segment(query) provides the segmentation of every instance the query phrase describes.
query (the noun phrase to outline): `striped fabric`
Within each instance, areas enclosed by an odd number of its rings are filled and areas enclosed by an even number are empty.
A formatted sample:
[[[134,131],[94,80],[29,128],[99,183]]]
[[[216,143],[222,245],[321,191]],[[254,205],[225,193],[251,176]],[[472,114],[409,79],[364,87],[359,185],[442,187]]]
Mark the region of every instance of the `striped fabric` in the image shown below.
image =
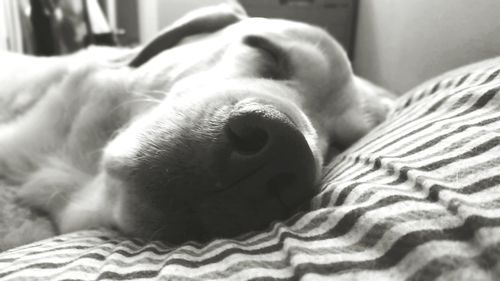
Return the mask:
[[[178,247],[127,239],[117,234],[104,231],[78,232],[13,249],[0,254],[0,280],[136,280],[141,279],[172,280],[455,280],[500,280],[500,58],[447,74],[424,84],[402,97],[388,120],[344,153],[328,166],[322,190],[311,202],[311,208],[283,223],[277,223],[265,231],[230,240],[218,240],[205,245],[190,243]]]

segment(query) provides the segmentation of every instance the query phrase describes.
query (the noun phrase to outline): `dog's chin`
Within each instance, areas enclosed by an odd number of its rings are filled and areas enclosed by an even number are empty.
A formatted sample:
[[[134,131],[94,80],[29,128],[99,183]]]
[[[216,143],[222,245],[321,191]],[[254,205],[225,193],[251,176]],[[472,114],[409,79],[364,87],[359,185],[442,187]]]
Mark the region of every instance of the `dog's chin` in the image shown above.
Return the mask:
[[[184,206],[179,208],[174,208],[174,206],[170,206],[171,210],[166,213],[166,209],[169,202],[165,202],[164,208],[160,208],[151,203],[149,199],[141,194],[134,192],[137,188],[128,189],[124,190],[123,195],[118,203],[114,217],[113,226],[123,233],[128,236],[137,237],[148,240],[158,240],[174,244],[179,244],[188,241],[206,241],[208,238],[204,236],[204,232],[200,227],[199,221],[194,213]],[[128,183],[123,183],[124,187]]]
[[[157,240],[173,244],[179,244],[189,241],[205,242],[218,238],[231,238],[248,231],[265,229],[273,220],[285,219],[288,215],[284,209],[281,213],[270,213],[260,214],[259,219],[254,218],[256,214],[254,208],[248,208],[248,205],[235,208],[235,201],[228,197],[214,198],[207,198],[208,201],[189,204],[177,204],[175,199],[169,200],[162,206],[157,206],[146,196],[132,192],[128,192],[123,196],[114,219],[114,225],[118,230],[127,235],[148,240]],[[227,201],[227,204],[220,204]]]
[[[113,218],[113,226],[126,235],[149,240],[158,240],[176,245],[189,241],[206,242],[218,238],[232,238],[251,231],[257,231],[265,229],[274,221],[286,220],[296,211],[283,204],[282,200],[276,198],[275,194],[264,194],[258,195],[247,186],[240,186],[224,192],[217,193],[197,201],[187,201],[181,198],[164,198],[164,204],[158,206],[158,200],[154,199],[137,186],[132,186],[124,182],[120,185],[125,188],[116,208]]]

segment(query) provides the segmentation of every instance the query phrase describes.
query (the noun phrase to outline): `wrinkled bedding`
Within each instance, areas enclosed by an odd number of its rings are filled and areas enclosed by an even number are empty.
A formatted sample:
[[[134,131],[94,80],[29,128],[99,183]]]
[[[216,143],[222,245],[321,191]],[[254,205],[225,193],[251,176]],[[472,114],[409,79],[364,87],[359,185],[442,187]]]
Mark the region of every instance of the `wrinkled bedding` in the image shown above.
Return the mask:
[[[104,230],[80,231],[0,252],[0,280],[9,280],[283,280],[500,280],[500,57],[447,73],[423,84],[399,98],[396,108],[386,121],[328,164],[320,193],[311,200],[309,209],[284,222],[277,222],[264,231],[247,234],[235,239],[216,240],[204,245],[192,243],[174,247],[160,243],[128,239],[116,233]]]

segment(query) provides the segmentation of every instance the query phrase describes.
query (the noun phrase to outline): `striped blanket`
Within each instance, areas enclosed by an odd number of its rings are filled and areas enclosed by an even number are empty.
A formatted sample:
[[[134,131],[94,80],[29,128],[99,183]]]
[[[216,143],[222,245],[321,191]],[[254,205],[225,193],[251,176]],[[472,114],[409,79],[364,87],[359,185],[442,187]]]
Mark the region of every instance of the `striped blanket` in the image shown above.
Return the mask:
[[[191,242],[175,248],[161,243],[128,239],[112,232],[101,230],[78,232],[12,249],[0,254],[0,280],[136,280],[140,279],[171,280],[442,280],[500,280],[500,58],[457,70],[427,82],[400,98],[397,107],[388,120],[334,160],[327,167],[321,191],[310,203],[309,209],[284,222],[275,223],[265,231],[247,234],[236,239],[217,240],[203,245]]]

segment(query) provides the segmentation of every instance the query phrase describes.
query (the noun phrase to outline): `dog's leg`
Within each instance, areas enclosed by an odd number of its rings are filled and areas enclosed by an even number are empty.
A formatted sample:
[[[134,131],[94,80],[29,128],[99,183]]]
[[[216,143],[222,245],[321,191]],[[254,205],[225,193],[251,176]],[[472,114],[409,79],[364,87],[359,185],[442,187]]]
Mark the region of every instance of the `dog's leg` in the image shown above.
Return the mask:
[[[72,123],[87,94],[84,86],[89,74],[93,72],[93,67],[84,67],[70,74],[66,67],[61,66],[61,69],[48,68],[45,72],[55,73],[59,75],[50,75],[34,81],[27,78],[20,81],[16,81],[17,87],[12,90],[19,91],[25,82],[29,88],[34,88],[31,83],[45,89],[45,93],[40,93],[42,96],[39,101],[23,114],[15,119],[0,126],[0,175],[14,181],[21,181],[29,173],[36,169],[36,165],[45,154],[59,147],[71,128]],[[6,94],[15,95],[15,92]],[[54,81],[54,76],[59,78]]]
[[[45,98],[53,99],[54,89],[66,73],[66,69],[59,63],[60,59],[37,58],[4,52],[0,52],[0,59],[3,64],[0,70],[0,82],[2,86],[0,90],[0,104],[2,112],[2,119],[0,125],[0,175],[11,179],[17,178],[22,171],[31,170],[31,164],[21,159],[31,156],[38,157],[33,152],[33,146],[43,146],[44,140],[51,137],[51,132],[43,131],[49,120],[57,108],[47,109],[46,103],[51,103]],[[49,116],[44,116],[45,112],[49,112]]]
[[[148,106],[148,100],[141,106],[142,100],[137,101],[132,93],[126,91],[126,78],[120,75],[128,73],[126,69],[102,69],[89,76],[83,87],[79,87],[81,92],[74,92],[80,97],[74,102],[77,109],[72,112],[70,129],[63,137],[55,151],[42,161],[38,170],[28,176],[18,194],[20,202],[33,208],[44,211],[51,216],[61,232],[66,232],[78,229],[90,228],[104,225],[109,223],[109,198],[114,196],[107,196],[108,185],[104,183],[104,176],[99,174],[99,165],[103,148],[117,130],[127,123],[134,114],[132,109],[142,106]],[[72,104],[64,104],[70,109]]]

